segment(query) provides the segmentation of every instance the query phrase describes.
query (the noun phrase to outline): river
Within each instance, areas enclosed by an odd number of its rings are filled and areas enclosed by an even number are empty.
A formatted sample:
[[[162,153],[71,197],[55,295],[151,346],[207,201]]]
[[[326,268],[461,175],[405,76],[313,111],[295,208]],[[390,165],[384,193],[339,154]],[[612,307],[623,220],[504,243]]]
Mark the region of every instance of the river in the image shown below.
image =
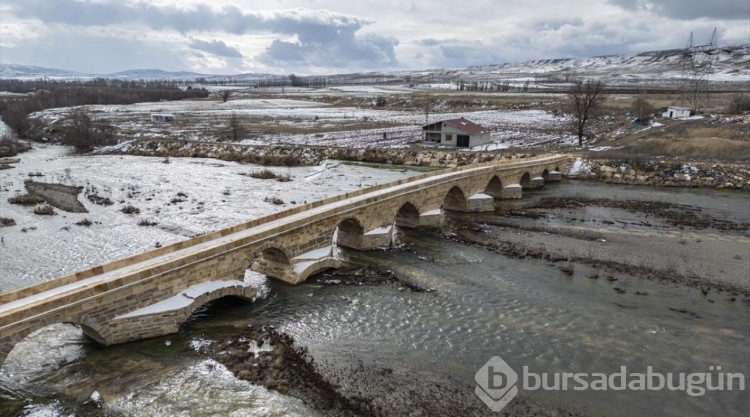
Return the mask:
[[[123,416],[276,416],[321,414],[298,400],[236,378],[207,352],[212,340],[236,337],[243,329],[271,326],[292,336],[298,345],[305,346],[326,375],[345,375],[356,386],[358,368],[390,370],[382,379],[398,390],[406,390],[417,381],[432,381],[473,392],[475,373],[493,356],[501,356],[519,375],[526,366],[529,373],[617,373],[625,366],[628,372],[646,373],[648,367],[659,373],[705,373],[719,365],[724,372],[740,373],[747,382],[750,369],[750,305],[746,297],[714,292],[704,295],[700,290],[611,271],[594,280],[597,268],[578,263],[572,276],[563,272],[559,265],[546,260],[513,258],[453,239],[455,228],[487,215],[452,216],[443,231],[399,231],[397,250],[365,252],[343,251],[352,263],[390,270],[434,291],[415,292],[398,285],[325,285],[322,279],[313,278],[299,287],[268,280],[265,298],[252,304],[218,302],[200,311],[178,334],[101,349],[85,339],[76,327],[64,324],[47,327],[17,346],[0,371],[0,414],[32,416],[102,415]],[[709,391],[698,397],[681,390],[521,390],[523,395],[538,402],[580,410],[589,415],[628,416],[745,416],[750,405],[747,391]],[[673,202],[713,211],[715,216],[737,222],[750,221],[748,194],[710,190],[656,189],[588,183],[564,183],[534,193],[513,208],[547,196],[610,197]],[[619,220],[634,216],[616,208],[586,207],[566,216],[546,216],[539,224],[578,227],[581,217]],[[750,254],[746,233],[732,232],[732,240],[720,243],[747,264]],[[704,236],[706,243],[725,233],[710,229],[690,230],[691,236]],[[633,234],[633,227],[605,224],[614,233]],[[664,227],[659,232],[681,232],[685,229]],[[719,261],[709,268],[724,268]]]

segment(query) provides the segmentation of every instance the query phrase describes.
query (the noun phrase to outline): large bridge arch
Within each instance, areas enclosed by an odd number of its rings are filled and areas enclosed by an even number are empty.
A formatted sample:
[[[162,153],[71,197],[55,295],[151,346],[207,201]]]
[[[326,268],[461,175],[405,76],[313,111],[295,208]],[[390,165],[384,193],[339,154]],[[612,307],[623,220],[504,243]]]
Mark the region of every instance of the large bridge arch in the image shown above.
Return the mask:
[[[531,179],[531,174],[528,172],[524,172],[521,176],[518,183],[524,188],[528,188],[532,186]]]
[[[541,176],[545,181],[545,182],[549,181],[550,178],[549,171],[548,169],[544,169],[542,173],[541,172]]]
[[[394,222],[396,226],[410,228],[415,228],[420,226],[420,213],[418,208],[412,203],[408,201],[401,204],[394,217]]]
[[[333,243],[337,246],[348,247],[346,248],[360,249],[362,246],[362,242],[365,231],[361,221],[355,217],[347,217],[342,219],[335,228]]]
[[[454,211],[466,211],[468,204],[466,195],[462,189],[458,186],[452,186],[449,190],[444,196],[443,207],[445,210]]]
[[[503,195],[503,183],[500,177],[494,174],[488,183],[484,190],[485,194],[489,195],[496,198],[501,198]]]

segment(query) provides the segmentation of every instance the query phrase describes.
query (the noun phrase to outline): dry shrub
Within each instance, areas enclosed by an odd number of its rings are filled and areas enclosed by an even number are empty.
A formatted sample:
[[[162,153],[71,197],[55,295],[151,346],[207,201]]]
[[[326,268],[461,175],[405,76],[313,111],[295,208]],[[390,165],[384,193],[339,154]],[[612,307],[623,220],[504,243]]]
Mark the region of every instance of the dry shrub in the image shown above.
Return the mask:
[[[53,207],[51,205],[47,204],[37,206],[34,210],[34,214],[41,215],[52,215],[56,214]]]
[[[84,219],[80,221],[75,223],[76,225],[88,227],[92,225],[93,223],[88,219],[84,218]]]
[[[129,204],[125,206],[119,211],[121,211],[126,214],[138,214],[140,213],[140,209],[132,205]]]
[[[0,217],[0,227],[13,226],[16,224],[15,220],[11,218]]]
[[[30,206],[45,202],[43,201],[45,200],[33,194],[28,193],[26,194],[20,195],[9,198],[8,201],[10,204],[14,204],[26,206]]]

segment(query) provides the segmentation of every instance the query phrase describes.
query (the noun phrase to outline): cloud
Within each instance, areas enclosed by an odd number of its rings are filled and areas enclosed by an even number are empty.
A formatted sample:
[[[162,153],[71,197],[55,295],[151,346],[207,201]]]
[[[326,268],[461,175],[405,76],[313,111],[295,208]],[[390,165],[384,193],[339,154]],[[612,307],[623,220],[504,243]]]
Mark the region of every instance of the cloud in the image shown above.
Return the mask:
[[[218,56],[233,58],[242,58],[243,54],[238,49],[227,46],[224,42],[219,40],[207,41],[196,39],[191,39],[190,48],[206,52]]]
[[[642,11],[646,11],[662,15],[669,18],[684,20],[693,20],[705,18],[727,19],[729,20],[750,19],[750,6],[747,1],[737,0],[690,1],[680,0],[608,0],[609,3],[627,10]]]
[[[145,26],[155,31],[173,30],[185,35],[193,33],[222,33],[238,35],[265,33],[284,35],[287,39],[273,39],[257,59],[266,64],[286,66],[290,63],[306,63],[317,67],[330,68],[349,63],[364,68],[383,68],[397,65],[394,48],[399,42],[394,38],[371,34],[359,35],[359,30],[372,22],[357,17],[329,11],[300,8],[287,10],[255,11],[245,11],[233,5],[215,9],[203,4],[182,8],[175,6],[150,4],[140,1],[133,3],[115,2],[98,2],[87,0],[56,0],[52,2],[40,0],[7,0],[15,16],[26,19],[38,19],[48,23],[79,27]],[[193,39],[189,47],[219,56],[235,58],[244,55],[236,48],[231,48],[220,41],[207,42]]]

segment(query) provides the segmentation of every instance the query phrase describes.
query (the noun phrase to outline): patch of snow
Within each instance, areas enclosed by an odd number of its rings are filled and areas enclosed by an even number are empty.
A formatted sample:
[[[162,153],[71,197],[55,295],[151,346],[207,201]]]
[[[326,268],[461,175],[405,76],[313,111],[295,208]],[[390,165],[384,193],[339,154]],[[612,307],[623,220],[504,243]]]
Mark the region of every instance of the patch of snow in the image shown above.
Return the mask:
[[[248,351],[254,354],[254,358],[258,358],[261,353],[269,352],[273,352],[274,348],[271,344],[270,340],[265,339],[261,343],[254,341],[250,341]]]
[[[494,197],[488,195],[483,193],[477,193],[479,194],[475,194],[469,197],[468,200],[483,200],[490,199],[494,200]]]
[[[122,315],[115,318],[115,320],[120,319],[161,313],[180,309],[188,306],[192,304],[194,299],[201,296],[220,289],[236,286],[250,286],[245,282],[234,280],[226,281],[213,281],[196,284],[169,298],[146,307]]]
[[[100,402],[101,401],[101,397],[99,392],[95,390],[95,391],[92,392],[90,396],[90,400],[96,403]]]
[[[389,226],[385,226],[373,229],[363,234],[366,236],[377,235],[382,235],[391,233],[392,229],[392,225],[387,225]]]
[[[196,352],[200,353],[204,351],[214,343],[214,341],[205,339],[198,338],[194,338],[190,340],[189,344],[192,349]]]
[[[332,252],[333,246],[330,245],[325,247],[307,252],[298,256],[293,258],[294,261],[311,260],[319,260],[326,257],[330,256]]]
[[[433,209],[435,210],[430,210],[426,212],[421,214],[420,217],[425,216],[437,216],[442,214],[442,210],[440,209]]]
[[[258,300],[262,300],[266,298],[270,293],[270,288],[268,284],[268,278],[266,275],[247,269],[245,272],[243,281],[250,287],[255,288],[256,292],[256,298],[252,301]]]

